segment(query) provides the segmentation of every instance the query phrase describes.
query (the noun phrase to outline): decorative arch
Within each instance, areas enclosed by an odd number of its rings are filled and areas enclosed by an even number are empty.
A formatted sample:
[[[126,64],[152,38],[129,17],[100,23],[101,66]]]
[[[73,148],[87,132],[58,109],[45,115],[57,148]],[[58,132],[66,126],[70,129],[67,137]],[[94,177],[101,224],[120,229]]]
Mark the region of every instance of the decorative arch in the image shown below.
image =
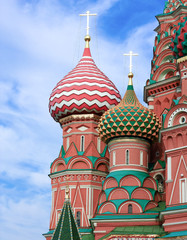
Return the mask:
[[[100,207],[99,212],[100,214],[108,212],[115,213],[117,213],[115,205],[111,202],[107,202],[105,203]]]
[[[156,202],[160,202],[161,201],[161,197],[159,192],[156,192],[155,195],[154,199]]]
[[[159,66],[165,62],[171,62],[169,61],[171,57],[173,59],[174,59],[172,55],[172,50],[170,49],[164,49],[166,50],[162,51],[158,57],[155,62],[155,65]]]
[[[158,184],[158,192],[164,192],[164,178],[163,174],[159,173],[158,173],[154,175],[154,179],[157,180]]]
[[[125,213],[128,214],[129,206],[130,205],[132,205],[132,214],[136,214],[144,212],[143,211],[141,206],[139,206],[141,205],[133,201],[127,201],[123,203],[119,206],[118,211],[119,215],[120,214],[124,213],[123,214]]]
[[[146,206],[144,211],[145,211],[149,210],[158,206],[158,203],[153,201],[149,201],[151,202],[148,202]]]
[[[106,195],[104,191],[102,192],[101,193],[99,199],[99,204],[106,202]]]
[[[159,112],[161,108],[161,103],[158,99],[155,103],[155,112]]]
[[[105,172],[108,172],[108,167],[105,163],[101,163],[97,166],[97,170]]]
[[[92,169],[93,167],[91,162],[90,161],[90,160],[84,158],[76,157],[74,159],[69,162],[67,167],[69,168],[67,169]]]
[[[67,168],[66,165],[65,161],[61,158],[59,158],[55,159],[55,160],[52,164],[50,173],[52,173],[64,170]]]
[[[133,199],[142,199],[149,200],[153,200],[153,197],[149,190],[145,188],[138,188],[136,189],[132,192],[131,197]]]
[[[129,199],[129,193],[127,192],[128,191],[122,188],[116,188],[118,189],[113,189],[110,194],[108,198],[108,200],[123,199]]]
[[[111,177],[109,177],[109,178],[105,180],[103,187],[104,190],[109,188],[118,187],[118,184],[115,178]]]
[[[168,149],[172,149],[174,145],[172,136],[168,136],[167,139],[167,147]]]
[[[132,175],[130,175],[123,177],[120,181],[120,187],[125,186],[141,186],[141,184],[140,180],[136,177]]]
[[[169,37],[165,37],[162,41],[161,40],[157,46],[155,53],[157,55],[158,55],[163,51],[166,49],[168,49],[171,43],[171,36],[167,36]]]
[[[95,169],[106,172],[110,171],[109,170],[109,162],[105,159],[98,159],[95,163]]]
[[[172,27],[173,29],[173,24],[169,23],[171,24],[168,24],[166,28],[166,32],[168,32],[168,35],[173,35],[171,33]]]
[[[148,177],[144,180],[143,185],[143,187],[152,188],[152,189],[157,190],[157,186],[156,182],[153,178],[149,177]]]
[[[55,172],[57,172],[62,171],[66,169],[65,165],[62,163],[58,163],[55,168]]]
[[[180,147],[184,145],[183,137],[181,133],[178,133],[176,137],[177,147]]]
[[[165,62],[167,63],[162,64],[155,72],[153,76],[153,80],[161,81],[166,79],[166,75],[170,72],[174,72],[173,75],[175,75],[176,67],[175,63],[171,63]]]

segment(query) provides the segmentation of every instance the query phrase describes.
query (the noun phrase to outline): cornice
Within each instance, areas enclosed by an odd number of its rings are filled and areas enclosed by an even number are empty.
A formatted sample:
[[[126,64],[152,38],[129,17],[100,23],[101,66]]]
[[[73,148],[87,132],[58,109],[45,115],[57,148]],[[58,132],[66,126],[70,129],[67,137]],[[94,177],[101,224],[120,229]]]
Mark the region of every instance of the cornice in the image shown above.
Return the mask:
[[[160,87],[164,85],[172,83],[180,80],[180,76],[179,75],[177,76],[171,77],[171,78],[159,81],[153,84],[144,86],[144,102],[148,103],[147,102],[147,91],[151,90],[151,89]]]
[[[97,122],[99,122],[100,116],[99,116],[95,114],[79,114],[75,115],[71,115],[63,118],[59,120],[60,124],[63,126],[67,123],[74,121],[82,121],[89,120],[93,120]]]

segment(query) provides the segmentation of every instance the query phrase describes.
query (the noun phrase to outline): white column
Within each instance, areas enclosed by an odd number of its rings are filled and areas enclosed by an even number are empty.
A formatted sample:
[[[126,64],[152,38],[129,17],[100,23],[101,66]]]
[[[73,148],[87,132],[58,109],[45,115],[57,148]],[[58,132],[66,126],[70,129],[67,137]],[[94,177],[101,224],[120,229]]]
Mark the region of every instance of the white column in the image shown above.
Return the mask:
[[[172,179],[172,170],[171,157],[168,157],[167,160],[167,181],[173,180]]]

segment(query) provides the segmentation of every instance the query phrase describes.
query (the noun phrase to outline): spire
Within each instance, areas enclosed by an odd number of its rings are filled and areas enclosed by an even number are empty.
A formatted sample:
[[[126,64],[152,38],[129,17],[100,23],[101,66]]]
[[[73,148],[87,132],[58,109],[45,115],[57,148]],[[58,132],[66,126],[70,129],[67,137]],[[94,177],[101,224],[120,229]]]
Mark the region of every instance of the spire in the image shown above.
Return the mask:
[[[55,229],[51,240],[80,240],[82,239],[77,225],[69,199],[65,199],[65,200],[60,216],[59,220]]]
[[[125,94],[122,100],[119,104],[119,106],[130,105],[132,106],[143,107],[143,106],[139,101],[134,91],[132,77],[133,79],[133,75],[134,76],[132,72],[131,71],[128,75],[129,80],[126,93]]]
[[[80,16],[86,16],[87,18],[87,24],[86,31],[85,42],[86,42],[84,51],[83,56],[84,57],[86,56],[91,57],[91,51],[90,53],[89,43],[91,39],[90,35],[89,34],[89,28],[90,30],[89,21],[90,23],[89,18],[91,16],[95,16],[98,14],[92,14],[88,11],[84,14],[80,14]]]
[[[133,86],[133,81],[132,81],[134,74],[133,76],[132,69],[133,65],[132,64],[132,57],[134,56],[138,56],[138,54],[137,53],[133,53],[131,50],[130,52],[126,54],[122,54],[125,56],[129,56],[130,58],[130,62],[129,69],[130,71],[128,75],[129,80],[126,93],[125,93],[124,97],[120,103],[120,105],[135,105],[142,106],[139,101],[135,94]]]

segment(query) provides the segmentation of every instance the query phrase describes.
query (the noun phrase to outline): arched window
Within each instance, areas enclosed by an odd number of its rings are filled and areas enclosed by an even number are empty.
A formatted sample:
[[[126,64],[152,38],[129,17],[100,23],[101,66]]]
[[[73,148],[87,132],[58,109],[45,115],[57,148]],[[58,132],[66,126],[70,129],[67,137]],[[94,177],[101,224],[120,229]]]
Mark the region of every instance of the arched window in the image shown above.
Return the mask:
[[[113,151],[113,165],[116,165],[116,153],[117,152]]]
[[[164,180],[162,176],[163,175],[158,174],[154,177],[158,182],[158,192],[164,192]]]
[[[129,162],[129,150],[126,150],[126,163],[128,166]]]
[[[82,152],[84,151],[84,147],[85,137],[83,136],[81,136],[81,148],[80,148]]]
[[[77,224],[79,228],[81,224],[81,212],[79,211],[77,211],[76,218]]]
[[[171,157],[168,157],[167,160],[167,179],[168,181],[172,180],[172,162]]]
[[[69,137],[67,137],[66,148],[67,151],[69,147]]]
[[[187,186],[186,182],[186,178],[182,179],[180,179],[180,203],[184,203],[187,202],[187,196],[186,198],[187,195],[186,193],[187,189],[186,191]]]
[[[128,207],[128,214],[132,214],[132,204],[129,204]]]
[[[143,166],[143,151],[140,151],[140,165]]]
[[[97,149],[100,154],[101,148],[101,140],[98,136],[97,141]]]

